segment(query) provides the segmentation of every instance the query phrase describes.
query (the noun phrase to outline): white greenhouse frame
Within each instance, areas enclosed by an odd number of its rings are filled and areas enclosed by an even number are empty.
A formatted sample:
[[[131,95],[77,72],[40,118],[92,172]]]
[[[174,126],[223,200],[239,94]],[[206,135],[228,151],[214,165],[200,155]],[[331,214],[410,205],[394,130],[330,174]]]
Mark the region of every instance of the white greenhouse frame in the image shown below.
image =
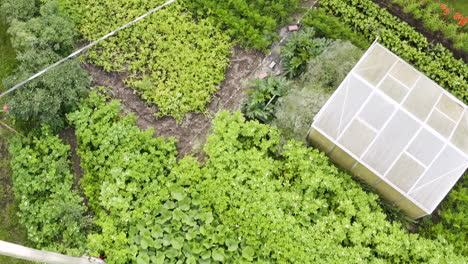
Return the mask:
[[[406,62],[375,41],[315,117],[308,136],[308,140],[327,153],[336,163],[375,187],[380,193],[410,216],[416,218],[431,214],[468,167],[468,107],[462,102]]]

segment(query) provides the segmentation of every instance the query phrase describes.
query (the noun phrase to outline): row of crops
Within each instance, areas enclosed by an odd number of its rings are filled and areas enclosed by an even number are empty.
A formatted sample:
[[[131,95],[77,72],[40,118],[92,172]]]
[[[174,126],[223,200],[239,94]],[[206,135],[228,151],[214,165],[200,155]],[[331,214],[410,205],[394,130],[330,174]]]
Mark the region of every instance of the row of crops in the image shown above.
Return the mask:
[[[141,131],[135,124],[136,117],[122,114],[119,102],[107,96],[103,86],[88,94],[85,90],[90,86],[90,79],[75,60],[12,94],[12,122],[27,138],[15,137],[10,141],[12,178],[21,223],[28,231],[28,237],[33,246],[77,256],[85,254],[102,257],[109,264],[187,263],[467,263],[466,252],[455,242],[460,236],[453,232],[449,243],[440,232],[427,231],[429,235],[409,234],[399,222],[392,221],[375,194],[367,192],[346,173],[331,165],[325,155],[290,138],[301,139],[310,124],[309,106],[317,101],[323,103],[364,51],[349,43],[331,39],[350,40],[363,49],[375,38],[437,81],[464,101],[468,100],[466,65],[440,45],[432,45],[419,33],[367,0],[354,1],[320,0],[320,9],[309,12],[303,24],[307,29],[292,36],[282,51],[288,76],[256,81],[259,96],[246,100],[247,116],[268,124],[246,120],[241,113],[220,112],[213,121],[211,132],[203,149],[204,162],[190,156],[179,160],[174,138],[154,138],[154,130]],[[114,36],[86,54],[82,61],[101,66],[108,71],[129,73],[124,82],[145,100],[158,106],[158,116],[170,115],[180,122],[188,112],[202,112],[224,78],[233,44],[265,51],[277,37],[273,32],[299,6],[300,0],[227,1],[195,0],[177,2]],[[7,14],[13,45],[18,53],[19,65],[15,74],[4,83],[8,86],[73,50],[78,35],[90,42],[165,1],[81,0],[45,0],[40,6],[33,1],[3,0],[2,10]],[[83,178],[76,183],[70,168],[70,148],[55,135],[64,126],[73,127],[77,140]],[[457,215],[450,218],[456,226],[462,222]]]

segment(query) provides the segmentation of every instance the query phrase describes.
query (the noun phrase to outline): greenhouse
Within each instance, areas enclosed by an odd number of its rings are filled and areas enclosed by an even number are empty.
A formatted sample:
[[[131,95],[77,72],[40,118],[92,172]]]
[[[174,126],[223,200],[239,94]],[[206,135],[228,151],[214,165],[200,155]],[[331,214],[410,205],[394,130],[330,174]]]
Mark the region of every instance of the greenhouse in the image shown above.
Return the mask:
[[[315,117],[308,136],[308,141],[328,154],[334,162],[370,184],[383,196],[411,217],[418,218],[433,212],[468,167],[468,113],[467,106],[400,58],[378,43],[374,43],[368,50]]]

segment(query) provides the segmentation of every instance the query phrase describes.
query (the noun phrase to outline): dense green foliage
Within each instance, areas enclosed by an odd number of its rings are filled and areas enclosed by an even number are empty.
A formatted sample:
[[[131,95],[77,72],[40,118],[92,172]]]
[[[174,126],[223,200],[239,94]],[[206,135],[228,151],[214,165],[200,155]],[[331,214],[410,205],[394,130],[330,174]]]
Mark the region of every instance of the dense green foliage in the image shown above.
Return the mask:
[[[69,115],[70,121],[76,126],[83,166],[86,172],[83,184],[97,217],[98,230],[89,236],[89,246],[92,254],[106,254],[108,263],[356,263],[368,262],[381,263],[464,263],[465,259],[455,256],[449,245],[405,233],[399,225],[388,222],[376,201],[377,196],[366,193],[349,176],[329,164],[326,157],[316,150],[306,148],[294,141],[282,146],[277,129],[252,121],[247,123],[240,113],[221,112],[214,121],[213,130],[205,147],[207,157],[203,166],[196,159],[188,157],[177,162],[174,142],[152,137],[153,131],[140,132],[131,116],[121,117],[118,102],[113,101],[107,104],[103,98],[93,94],[76,112]]]
[[[247,117],[251,119],[255,119],[259,120],[263,122],[268,122],[272,120],[275,107],[275,103],[277,99],[281,97],[286,95],[289,89],[289,82],[285,78],[281,77],[275,77],[271,75],[264,79],[255,79],[252,83],[253,88],[247,92],[251,95],[242,103],[242,111]]]
[[[304,141],[314,117],[357,62],[363,53],[360,49],[348,42],[338,41],[334,41],[324,52],[308,63],[306,72],[292,84],[291,91],[285,96],[279,99],[274,112],[274,117],[272,124],[280,129],[282,133],[286,138]]]
[[[247,47],[252,47],[256,49],[265,49],[278,37],[275,31],[278,27],[278,23],[283,23],[287,21],[288,15],[297,9],[301,0],[238,0],[230,1],[208,0],[192,0],[187,2],[187,7],[197,15],[206,18],[219,28],[227,33],[235,40]]]
[[[26,21],[38,15],[39,11],[38,7],[39,5],[38,0],[2,0],[0,10],[2,18],[9,24],[15,21]]]
[[[87,54],[87,59],[108,71],[129,72],[126,82],[128,86],[134,89],[148,102],[156,104],[160,110],[156,116],[172,115],[179,123],[184,117],[189,111],[203,112],[212,95],[219,89],[218,85],[224,78],[224,73],[228,64],[229,47],[228,36],[218,31],[211,23],[204,19],[200,19],[194,22],[190,14],[179,3],[175,2],[101,43]],[[77,21],[79,30],[86,40],[94,40],[147,12],[166,1],[151,1],[147,0],[135,1],[121,0],[117,1],[101,0],[90,1],[80,0],[60,0],[62,7],[70,13]]]
[[[9,37],[7,33],[8,26],[3,16],[0,12],[0,48],[1,46],[0,53],[0,92],[4,92],[3,80],[12,73],[13,70],[16,63],[15,58],[15,52],[11,44]],[[4,106],[6,102],[5,98],[0,98],[0,106]]]
[[[438,31],[442,32],[443,36],[449,40],[453,41],[454,47],[462,50],[468,53],[468,23],[464,26],[459,25],[459,21],[452,18],[456,12],[452,12],[448,15],[449,19],[443,19],[443,13],[444,11],[440,9],[441,4],[437,2],[414,0],[392,0],[390,1],[404,7],[403,11],[411,14],[414,18],[419,19],[423,22],[425,28],[430,31]]]
[[[307,67],[307,63],[321,53],[330,43],[330,41],[324,38],[316,38],[315,31],[313,28],[307,28],[301,31],[295,32],[287,39],[285,45],[281,48],[281,53],[283,61],[283,66],[285,74],[290,78],[297,77],[305,71]]]
[[[439,44],[434,45],[429,43],[425,37],[406,23],[393,16],[385,9],[381,8],[370,0],[320,0],[320,4],[328,13],[340,17],[341,21],[350,25],[357,31],[372,41],[378,36],[378,41],[403,59],[411,64],[447,90],[466,103],[468,102],[468,68],[464,62],[460,59],[456,60],[451,52]]]
[[[69,165],[69,146],[63,144],[57,136],[53,136],[48,129],[43,128],[41,135],[25,139],[18,136],[12,139],[10,143],[11,166],[14,192],[19,208],[18,214],[20,223],[27,229],[29,239],[36,247],[73,254],[77,254],[84,250],[85,237],[84,230],[89,222],[88,218],[83,216],[86,210],[85,206],[80,205],[83,199],[72,190],[73,176],[70,172]]]
[[[13,47],[17,54],[16,58],[18,63],[13,75],[4,80],[5,88],[10,88],[24,80],[70,53],[74,47],[74,39],[77,35],[73,25],[60,15],[56,2],[52,1],[45,4],[40,8],[40,16],[21,21],[14,18],[7,19],[10,23],[9,33]],[[54,128],[62,126],[65,113],[73,109],[80,98],[86,95],[89,82],[88,76],[76,60],[71,60],[29,83],[9,95],[8,103],[11,115],[17,119],[26,121],[32,126],[42,123],[47,124]]]
[[[429,218],[421,224],[422,232],[421,232],[425,237],[432,238],[442,238],[446,240],[455,247],[456,252],[460,254],[468,257],[468,248],[466,245],[466,241],[468,241],[468,228],[466,207],[468,209],[468,175],[467,172],[461,180],[449,194],[442,203],[438,210],[439,217],[436,219],[437,223],[433,223]]]
[[[356,46],[363,49],[367,49],[371,43],[363,36],[353,31],[353,29],[348,25],[341,22],[337,17],[328,15],[323,9],[319,8],[315,8],[308,12],[305,16],[301,21],[302,28],[306,28],[310,27],[314,28],[316,37],[322,37],[330,39],[335,39],[348,40]]]
[[[8,147],[5,135],[1,134],[1,129],[0,132],[0,204],[0,240],[7,241],[27,246],[28,244],[26,230],[24,227],[19,224],[19,220],[17,215],[18,205],[14,199],[11,187],[11,180],[9,166],[9,162]],[[17,264],[27,264],[32,262],[25,261],[4,256],[0,256],[0,263]]]

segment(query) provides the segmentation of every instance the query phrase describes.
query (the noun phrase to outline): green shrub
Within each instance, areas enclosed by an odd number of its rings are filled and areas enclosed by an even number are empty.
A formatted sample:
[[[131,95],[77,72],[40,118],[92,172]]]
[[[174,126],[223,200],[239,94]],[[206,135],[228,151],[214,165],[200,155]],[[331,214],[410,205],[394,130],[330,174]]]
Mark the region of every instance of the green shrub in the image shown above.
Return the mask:
[[[262,80],[260,79],[255,79],[252,83],[253,88],[247,92],[251,95],[242,103],[242,110],[247,117],[251,119],[255,119],[259,120],[263,122],[269,122],[273,117],[275,107],[275,103],[277,99],[287,94],[289,88],[289,82],[285,78],[281,77],[275,77],[271,75],[266,78]]]
[[[44,123],[55,129],[63,126],[65,113],[72,110],[81,97],[86,95],[90,80],[85,70],[82,69],[77,60],[70,60],[16,90],[8,96],[8,104],[11,109],[10,113],[19,123],[28,124],[29,128]],[[12,45],[16,52],[17,65],[13,74],[5,79],[4,86],[8,89],[21,82],[72,52],[77,34],[74,25],[61,16],[56,1],[48,1],[39,10],[40,16],[23,21],[13,20],[8,31],[11,37]]]
[[[57,3],[53,1],[45,4],[40,8],[40,16],[29,19],[25,21],[13,21],[8,31],[11,37],[11,41],[14,48],[18,54],[25,53],[32,51],[36,51],[51,50],[61,57],[67,56],[72,52],[75,45],[75,39],[77,35],[74,25],[62,17],[59,13]]]
[[[86,206],[79,205],[83,199],[72,190],[73,176],[70,172],[69,146],[63,144],[59,138],[51,134],[50,130],[43,128],[40,135],[25,140],[18,136],[12,139],[10,143],[11,167],[14,193],[19,206],[18,214],[20,223],[26,228],[28,237],[37,247],[72,254],[78,254],[83,252],[85,244],[85,229],[90,222],[90,218],[83,216],[86,211]]]
[[[362,49],[366,49],[370,46],[370,42],[366,38],[360,34],[354,32],[353,28],[342,22],[337,17],[328,15],[323,9],[318,8],[314,8],[309,12],[306,15],[301,21],[302,27],[310,27],[314,28],[316,33],[316,37],[321,37],[331,39],[335,39],[348,40],[356,46]]]
[[[304,141],[307,133],[312,123],[314,117],[357,62],[364,52],[348,42],[334,41],[325,51],[310,62],[307,67],[307,71],[296,81],[293,88],[289,94],[279,99],[274,114],[274,118],[272,124],[279,128],[284,135],[288,138],[300,141]]]
[[[64,115],[75,108],[78,101],[87,94],[87,89],[90,82],[88,75],[80,66],[77,60],[71,60],[48,72],[44,75],[22,87],[9,96],[8,105],[10,109],[9,113],[15,118],[21,120],[25,120],[31,126],[36,126],[40,124],[48,124],[54,129],[64,126]],[[34,71],[20,71],[27,66],[21,63],[16,70],[16,74],[5,79],[5,87],[9,88],[32,75]],[[39,52],[38,57],[47,60],[46,56],[42,57]]]
[[[306,70],[307,64],[310,60],[321,54],[326,47],[330,44],[329,40],[322,38],[315,38],[315,30],[312,28],[307,28],[301,31],[295,32],[287,39],[285,44],[281,50],[281,54],[283,62],[284,74],[290,78],[294,78],[302,74]]]
[[[15,21],[26,21],[38,15],[39,7],[39,0],[2,0],[0,7],[1,16],[6,20],[7,24],[10,24]]]

